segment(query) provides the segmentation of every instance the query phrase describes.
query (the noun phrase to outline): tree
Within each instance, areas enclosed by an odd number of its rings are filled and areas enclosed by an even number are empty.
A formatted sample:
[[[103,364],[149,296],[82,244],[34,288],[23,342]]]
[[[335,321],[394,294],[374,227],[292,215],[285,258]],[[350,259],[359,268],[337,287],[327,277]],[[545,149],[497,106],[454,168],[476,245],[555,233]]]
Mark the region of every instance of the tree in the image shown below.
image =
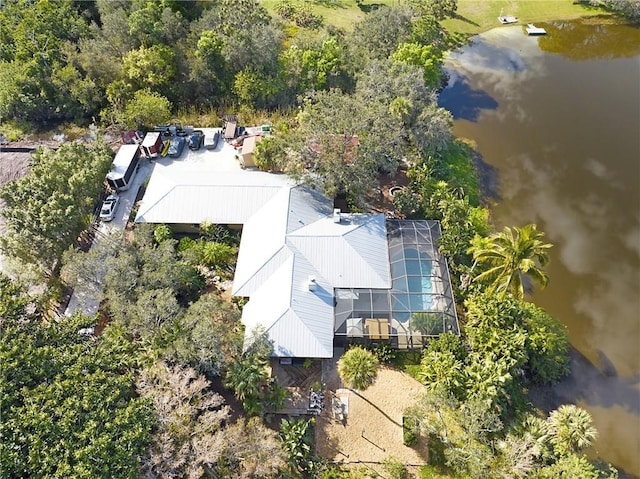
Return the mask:
[[[467,310],[467,338],[471,348],[485,356],[496,358],[505,358],[511,366],[512,373],[519,376],[526,372],[527,379],[536,384],[547,384],[558,380],[569,371],[568,349],[569,345],[566,328],[542,309],[530,303],[519,301],[512,297],[501,299],[488,292],[470,294],[465,303]]]
[[[422,1],[412,0],[410,3],[415,9],[423,15],[429,15],[434,17],[435,19],[440,20],[455,16],[457,9],[457,0],[432,0]]]
[[[140,47],[139,49],[128,52],[124,58],[122,66],[124,77],[138,87],[148,87],[157,91],[166,91],[171,86],[171,82],[175,80],[177,73],[176,53],[173,49],[165,45],[160,44],[149,47]]]
[[[344,49],[337,37],[329,36],[316,44],[302,45],[294,44],[281,55],[281,59],[287,80],[291,83],[292,79],[296,83],[294,91],[319,90],[336,86],[336,81],[340,76],[344,67]]]
[[[248,68],[237,73],[235,76],[233,84],[233,91],[242,102],[250,106],[260,107],[264,107],[272,105],[277,89],[274,79],[260,71],[254,68]]]
[[[618,474],[616,470],[612,468],[605,472],[601,470],[589,462],[586,457],[573,454],[569,454],[560,458],[557,462],[541,468],[530,476],[534,479],[567,479],[571,478],[592,479],[618,479]]]
[[[434,391],[441,390],[459,399],[464,398],[464,391],[463,387],[465,382],[464,370],[467,353],[463,340],[457,335],[446,333],[441,335],[436,339],[430,340],[423,354],[418,375],[419,380],[426,384],[428,389]]]
[[[120,116],[120,122],[130,128],[152,128],[154,125],[165,124],[171,117],[172,104],[166,98],[158,93],[148,88],[140,90],[136,91],[132,99],[126,103],[126,105]]]
[[[473,400],[463,403],[459,402],[446,393],[436,392],[422,395],[413,406],[405,410],[405,416],[419,423],[421,429],[430,435],[430,463],[445,465],[461,475],[472,477],[492,477],[491,473],[495,457],[490,446],[493,437],[503,426],[496,411],[484,402]]]
[[[527,371],[530,378],[533,382],[540,384],[549,384],[557,381],[570,372],[569,359],[569,341],[566,326],[551,316],[544,310],[531,303],[526,302],[522,305],[523,311],[524,326],[527,330],[526,347],[528,356]]]
[[[113,477],[136,478],[138,473],[139,459],[150,440],[153,420],[148,401],[137,397],[133,381],[137,353],[123,337],[108,331],[99,338],[78,334],[79,330],[93,323],[96,319],[77,315],[61,321],[44,322],[37,311],[28,315],[20,313],[24,301],[5,279],[0,279],[0,296],[5,300],[8,294],[15,297],[8,309],[16,314],[3,316],[0,337],[0,389],[2,393],[2,420],[0,424],[0,467],[6,477],[91,477],[106,478]]]
[[[87,89],[91,90],[91,81],[85,81],[74,67],[69,64],[66,53],[65,43],[74,44],[89,31],[86,24],[71,0],[54,1],[46,0],[34,2],[20,0],[5,3],[0,11],[0,70],[0,110],[0,120],[14,119],[41,124],[52,120],[57,121],[78,117],[84,109],[92,109],[99,94],[87,95]]]
[[[284,471],[287,457],[277,433],[262,424],[258,417],[247,420],[241,418],[232,425],[227,427],[223,430],[222,439],[225,460],[220,462],[213,470],[214,477],[222,477],[234,479],[252,479],[258,477],[284,477],[276,474]]]
[[[244,361],[240,360],[233,363],[228,370],[225,381],[225,385],[233,390],[236,396],[240,401],[244,401],[248,398],[259,396],[261,386],[267,382],[267,375],[264,363],[254,363],[247,360]]]
[[[421,67],[424,71],[425,84],[431,88],[435,88],[439,86],[441,79],[442,72],[441,70],[442,54],[430,45],[423,45],[416,43],[401,43],[391,57],[392,61],[397,62],[402,62]]]
[[[222,397],[209,389],[209,383],[203,376],[199,376],[193,369],[176,366],[172,367],[162,362],[142,371],[137,383],[140,395],[153,403],[157,424],[153,444],[148,451],[142,469],[144,477],[202,477],[205,468],[225,459],[221,446],[215,447],[216,437],[221,431],[230,413],[229,407],[225,405]]]
[[[574,405],[563,405],[550,413],[547,421],[550,440],[556,453],[560,456],[581,453],[592,444],[596,437],[597,433],[592,424],[592,419],[589,413],[585,410]]]
[[[351,348],[345,352],[338,362],[338,372],[342,380],[349,388],[362,390],[366,389],[374,383],[377,377],[378,361],[377,357],[371,352],[361,347],[357,346]]]
[[[26,176],[5,185],[0,192],[0,196],[6,203],[2,213],[7,223],[7,231],[2,240],[2,247],[5,253],[18,259],[25,263],[35,265],[46,274],[51,273],[65,250],[76,242],[81,232],[90,225],[94,205],[102,190],[104,178],[111,164],[112,154],[106,145],[100,143],[90,146],[75,142],[62,144],[59,150],[39,149],[33,154],[30,171]]]
[[[283,419],[280,426],[280,435],[284,449],[288,456],[288,462],[290,467],[296,471],[304,471],[308,469],[308,465],[311,455],[312,435],[314,422],[313,418],[308,420],[302,419]]]
[[[351,40],[354,56],[358,56],[364,59],[386,59],[397,47],[401,43],[407,40],[411,32],[411,21],[412,13],[410,9],[405,7],[385,7],[376,9],[355,25]]]
[[[167,358],[180,364],[193,367],[199,372],[210,378],[220,375],[222,370],[231,364],[233,358],[241,351],[243,338],[240,328],[240,311],[232,304],[223,300],[217,295],[213,293],[209,293],[202,296],[188,307],[184,314],[172,326],[173,341],[168,345],[165,354]]]
[[[518,299],[524,299],[524,291],[523,277],[526,275],[539,283],[544,289],[549,281],[547,274],[540,268],[548,264],[548,255],[547,250],[553,246],[542,241],[544,233],[538,230],[535,224],[530,224],[521,228],[517,227],[511,228],[505,227],[503,231],[490,236],[486,241],[479,237],[474,240],[469,252],[473,253],[473,257],[478,265],[487,265],[487,269],[473,279],[479,282],[490,281],[489,290],[497,293],[503,298],[509,291]]]

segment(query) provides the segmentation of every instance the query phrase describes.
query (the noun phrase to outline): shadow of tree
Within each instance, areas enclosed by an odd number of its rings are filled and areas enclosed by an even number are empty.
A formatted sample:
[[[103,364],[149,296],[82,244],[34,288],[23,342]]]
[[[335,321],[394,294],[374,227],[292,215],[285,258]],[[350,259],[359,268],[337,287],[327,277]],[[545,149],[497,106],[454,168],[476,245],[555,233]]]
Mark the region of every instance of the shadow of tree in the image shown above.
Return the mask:
[[[402,427],[402,424],[401,424],[396,421],[385,412],[378,406],[372,402],[367,398],[354,389],[350,389],[350,391],[362,399],[374,408],[379,412],[386,418],[391,422],[399,427]]]
[[[635,415],[640,415],[640,394],[637,388],[640,383],[640,374],[629,377],[619,377],[611,361],[602,351],[598,351],[598,358],[601,365],[595,365],[586,357],[574,348],[570,352],[571,366],[571,373],[555,385],[531,388],[530,397],[534,405],[548,412],[563,404],[583,401],[588,406],[607,408],[618,406]]]
[[[477,27],[480,25],[479,24],[461,15],[456,13],[453,17],[455,19],[460,20],[464,22],[472,25]]]
[[[358,8],[364,13],[369,13],[372,11],[376,10],[381,7],[385,5],[384,4],[378,3],[364,4],[360,2],[361,3],[357,3]]]
[[[498,169],[491,165],[485,162],[481,154],[477,151],[473,151],[472,156],[472,161],[477,174],[481,192],[482,199],[487,202],[500,201],[502,198],[500,194],[499,182],[500,178]]]

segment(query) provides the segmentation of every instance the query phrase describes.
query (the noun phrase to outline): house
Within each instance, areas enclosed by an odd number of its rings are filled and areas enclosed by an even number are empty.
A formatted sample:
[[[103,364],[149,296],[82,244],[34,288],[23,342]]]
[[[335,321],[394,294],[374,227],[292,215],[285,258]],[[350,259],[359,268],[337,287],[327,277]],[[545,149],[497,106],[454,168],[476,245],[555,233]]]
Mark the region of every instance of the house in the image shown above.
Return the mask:
[[[309,187],[297,184],[285,175],[240,169],[232,147],[225,143],[220,152],[192,152],[184,159],[177,161],[161,159],[156,163],[135,222],[168,223],[177,231],[194,231],[203,221],[242,227],[241,241],[232,290],[233,295],[248,298],[241,317],[249,335],[256,326],[263,326],[274,345],[274,356],[280,358],[331,358],[334,346],[350,342],[383,342],[397,348],[420,348],[426,338],[448,331],[458,334],[459,329],[446,260],[439,253],[437,247],[440,230],[438,221],[409,221],[391,220],[378,213],[352,214],[335,209],[333,201]]]
[[[349,342],[382,341],[403,349],[421,347],[427,337],[449,331],[458,334],[459,329],[446,261],[437,251],[436,244],[440,234],[439,222],[433,221],[410,221],[388,220],[381,214],[346,214],[334,209],[331,200],[303,186],[284,188],[244,224],[232,294],[250,298],[243,310],[242,320],[249,331],[259,325],[265,328],[274,344],[274,356],[282,358],[331,358],[334,345]]]

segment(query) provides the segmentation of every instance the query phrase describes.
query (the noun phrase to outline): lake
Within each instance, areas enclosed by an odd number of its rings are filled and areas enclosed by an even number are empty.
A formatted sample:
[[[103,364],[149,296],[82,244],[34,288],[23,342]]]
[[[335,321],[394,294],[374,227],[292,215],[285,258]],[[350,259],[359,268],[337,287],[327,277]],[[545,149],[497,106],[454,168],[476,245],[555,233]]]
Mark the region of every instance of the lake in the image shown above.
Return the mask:
[[[590,411],[599,434],[593,453],[620,468],[630,477],[640,475],[640,29],[621,25],[602,24],[599,19],[539,24],[548,31],[545,37],[527,37],[522,25],[500,27],[478,37],[447,60],[446,68],[450,75],[449,86],[440,94],[440,103],[455,115],[455,135],[473,141],[486,164],[482,175],[494,196],[492,214],[496,228],[536,223],[555,247],[550,250],[551,262],[547,268],[551,281],[546,290],[535,289],[531,299],[567,326],[570,339],[576,351],[572,358],[572,374],[544,395],[546,406],[572,402]]]

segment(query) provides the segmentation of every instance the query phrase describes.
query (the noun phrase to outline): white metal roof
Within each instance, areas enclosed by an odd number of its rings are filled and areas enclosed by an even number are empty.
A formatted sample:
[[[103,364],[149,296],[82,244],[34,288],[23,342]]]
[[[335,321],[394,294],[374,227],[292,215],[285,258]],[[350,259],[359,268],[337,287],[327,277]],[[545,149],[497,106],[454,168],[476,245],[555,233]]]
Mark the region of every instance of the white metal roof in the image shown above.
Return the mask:
[[[331,357],[334,327],[334,287],[353,287],[390,288],[391,282],[384,215],[378,214],[356,215],[342,215],[340,224],[333,221],[332,201],[305,187],[297,186],[277,195],[252,217],[244,226],[234,281],[233,294],[250,298],[243,310],[243,320],[249,333],[257,324],[263,325],[274,343],[274,355],[281,357]],[[315,291],[309,291],[309,278],[316,279]]]
[[[244,225],[234,279],[233,294],[241,296],[250,296],[261,283],[268,278],[268,272],[273,270],[276,266],[270,263],[282,261],[282,255],[277,254],[285,247],[287,233],[303,227],[325,217],[332,211],[332,202],[327,198],[303,186],[298,186],[291,188],[285,188],[269,201]]]
[[[244,224],[249,218],[282,189],[291,185],[291,180],[283,175],[275,175],[258,171],[239,170],[235,171],[201,171],[197,169],[185,170],[174,170],[166,167],[154,170],[137,215],[136,222],[180,224],[198,224],[204,221],[220,224]]]
[[[321,274],[335,287],[391,288],[391,281],[384,214],[366,214],[348,215],[342,214],[340,223],[335,223],[332,217],[326,217],[287,236],[288,244],[294,245],[316,269]]]
[[[274,344],[274,354],[279,357],[305,357],[330,358],[333,354],[333,289],[327,281],[316,275],[313,267],[301,256],[292,251],[288,251],[287,259],[262,286],[255,291],[243,309],[242,319],[249,332],[258,325],[263,325]],[[316,283],[315,291],[309,291],[309,276],[314,276]]]

